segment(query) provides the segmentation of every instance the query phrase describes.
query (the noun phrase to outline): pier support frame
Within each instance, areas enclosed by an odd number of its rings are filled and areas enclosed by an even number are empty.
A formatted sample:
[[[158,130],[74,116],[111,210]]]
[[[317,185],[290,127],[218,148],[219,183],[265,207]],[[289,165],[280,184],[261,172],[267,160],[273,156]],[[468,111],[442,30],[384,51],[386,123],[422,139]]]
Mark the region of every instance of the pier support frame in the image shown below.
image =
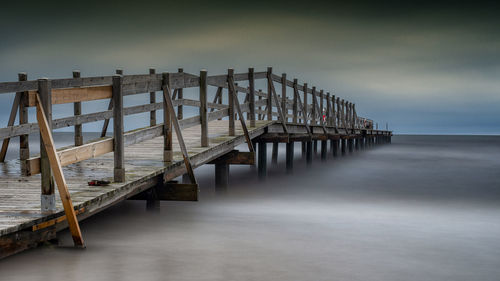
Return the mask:
[[[41,213],[51,213],[56,211],[55,198],[55,186],[49,159],[42,136],[40,133],[40,160],[41,182]],[[51,82],[46,78],[38,79],[38,91],[40,98],[42,108],[46,115],[48,131],[49,129],[52,135],[52,107]]]
[[[321,159],[322,161],[326,161],[327,157],[327,140],[322,140],[321,143]]]
[[[311,165],[312,164],[313,152],[313,147],[312,141],[307,141],[306,144],[306,161],[307,165]]]
[[[290,174],[293,172],[293,168],[294,150],[294,142],[289,142],[287,143],[286,144],[286,171],[289,175]]]
[[[273,142],[272,147],[272,163],[273,165],[277,165],[278,162],[279,144],[278,142]]]
[[[258,142],[258,176],[259,180],[264,180],[267,176],[267,143],[262,141]]]
[[[215,192],[219,194],[222,194],[227,192],[228,185],[229,181],[229,164],[225,163],[217,163],[219,164],[215,164]]]

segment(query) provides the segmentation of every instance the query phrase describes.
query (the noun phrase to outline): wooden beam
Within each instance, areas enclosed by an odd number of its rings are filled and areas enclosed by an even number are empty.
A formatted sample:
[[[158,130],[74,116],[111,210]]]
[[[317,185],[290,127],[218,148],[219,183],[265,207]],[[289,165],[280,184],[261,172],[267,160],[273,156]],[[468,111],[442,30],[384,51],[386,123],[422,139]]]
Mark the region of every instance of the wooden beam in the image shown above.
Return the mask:
[[[233,77],[229,75],[228,76],[229,93],[230,91],[233,95],[234,103],[235,104],[240,121],[246,140],[250,153],[255,151],[251,140],[249,134],[240,106],[238,98],[236,92],[234,88],[234,84]]]
[[[82,124],[78,124],[74,126],[74,145],[77,146],[82,145],[83,143]],[[80,101],[74,103],[74,116],[80,116],[82,112],[82,106]],[[73,78],[77,79],[81,77],[80,71],[73,71]]]
[[[282,125],[285,132],[288,133],[287,127],[286,124],[286,120],[281,109],[280,105],[276,92],[271,76],[271,74],[269,71],[268,76],[268,83],[269,83],[272,94],[272,96],[274,99]]]
[[[250,117],[250,127],[254,127],[256,126],[255,119],[255,92],[254,73],[254,68],[249,68],[248,76],[249,86],[249,104],[250,104],[248,116]]]
[[[205,70],[201,70],[200,73],[199,91],[200,105],[199,112],[200,116],[201,128],[201,146],[204,147],[208,147],[209,145],[208,131],[207,108],[207,85],[206,81],[207,75],[207,71]]]
[[[92,87],[73,88],[61,89],[52,89],[52,104],[61,104],[78,102],[105,99],[111,98],[112,94],[112,86],[94,86]],[[29,91],[28,96],[28,106],[35,106],[35,97],[38,91]]]
[[[21,175],[27,175],[27,165],[26,160],[30,157],[29,142],[29,134],[23,134],[19,136],[19,155],[21,170]],[[19,106],[19,125],[23,125],[28,123],[28,108],[27,106],[28,92],[20,92],[21,96]],[[27,81],[27,73],[19,73],[18,76],[19,81]]]
[[[49,159],[42,134],[42,130],[40,127],[40,162],[41,184],[41,209],[42,213],[51,213],[56,211],[55,200],[54,181],[52,175],[50,159]],[[44,116],[46,116],[47,131],[49,131],[52,136],[52,114],[51,91],[51,81],[46,78],[38,80],[38,94],[35,96],[36,100],[36,106],[40,105],[43,108]],[[42,122],[38,121],[39,128]],[[38,98],[41,100],[38,104]],[[37,119],[38,117],[38,111],[37,113]]]
[[[107,129],[109,125],[109,118],[108,118],[104,120],[104,122],[103,127],[101,133],[101,137],[105,137],[107,132]],[[110,98],[108,106],[108,111],[113,109],[113,101],[110,96]],[[123,75],[123,70],[121,69],[117,69],[116,72],[117,75]]]
[[[171,92],[169,85],[169,77],[167,73],[163,73],[163,92],[164,100],[168,107],[168,111],[172,120],[177,137],[179,146],[181,150],[188,175],[192,184],[197,184],[196,181],[191,163],[190,162],[188,153],[183,139],[181,130],[178,119],[176,118],[175,113],[170,94]]]
[[[155,126],[157,122],[156,121],[156,110],[151,110],[150,113],[150,126]],[[150,104],[156,104],[156,93],[157,92],[154,91],[150,92]],[[155,70],[154,68],[150,68],[149,71],[150,74],[155,74]]]
[[[208,164],[221,164],[242,165],[255,165],[255,152],[241,152],[237,150],[233,150],[228,153],[222,156],[207,163]]]
[[[37,118],[40,129],[41,136],[43,140],[44,146],[50,162],[54,176],[65,212],[69,227],[73,240],[75,246],[85,247],[78,222],[68,189],[67,187],[62,169],[56,153],[55,146],[50,128],[41,103],[39,96],[36,96]]]
[[[114,182],[125,182],[125,174],[124,151],[124,125],[123,102],[123,91],[122,93],[123,75],[114,75],[113,78],[113,98],[112,96],[113,104],[113,135],[114,139],[113,143],[114,161]]]
[[[231,86],[228,85],[228,96],[229,114],[228,135],[230,136],[234,136],[235,134],[235,124],[234,115],[235,117],[234,108],[235,101],[234,99],[235,95],[234,94],[235,89],[234,88],[234,84]],[[228,69],[227,81],[225,82],[229,82],[230,78],[234,75],[234,69],[230,68],[231,69]]]
[[[21,93],[19,91],[15,96],[12,106],[7,126],[13,126],[15,121],[20,101],[21,97]],[[3,140],[2,146],[0,152],[0,162],[4,162],[8,147],[9,146],[10,138],[7,138]]]
[[[175,181],[170,181],[151,188],[155,194],[155,200],[170,201],[198,201],[198,197],[199,189],[197,184],[182,183],[178,183]],[[148,200],[148,190],[128,198],[128,200]]]
[[[183,105],[181,104],[179,104],[177,110],[177,119],[179,120],[183,120]],[[177,98],[178,100],[182,100],[183,98],[183,89],[181,88],[179,88],[175,90],[177,93]],[[182,73],[183,75],[183,68],[179,68],[178,71],[178,73]]]

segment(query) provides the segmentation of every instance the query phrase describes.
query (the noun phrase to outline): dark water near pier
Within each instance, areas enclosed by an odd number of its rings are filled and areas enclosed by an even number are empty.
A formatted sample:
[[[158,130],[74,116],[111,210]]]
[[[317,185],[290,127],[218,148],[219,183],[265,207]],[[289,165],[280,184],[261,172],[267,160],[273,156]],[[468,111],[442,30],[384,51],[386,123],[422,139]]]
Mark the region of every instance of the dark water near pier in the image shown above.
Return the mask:
[[[256,181],[256,171],[250,167],[231,166],[230,188],[225,196],[215,196],[213,167],[206,166],[196,170],[201,190],[201,202],[162,202],[159,213],[145,212],[145,202],[126,201],[81,223],[87,250],[77,250],[70,248],[42,247],[0,261],[0,280],[335,280],[500,280],[500,137],[472,136],[396,136],[391,145],[385,145],[333,159],[330,154],[326,163],[316,159],[310,169],[306,167],[297,145],[294,175],[285,175],[284,153],[280,153],[280,164],[276,167],[269,165],[269,179],[263,183]],[[61,236],[63,245],[71,245],[71,239],[66,231]]]

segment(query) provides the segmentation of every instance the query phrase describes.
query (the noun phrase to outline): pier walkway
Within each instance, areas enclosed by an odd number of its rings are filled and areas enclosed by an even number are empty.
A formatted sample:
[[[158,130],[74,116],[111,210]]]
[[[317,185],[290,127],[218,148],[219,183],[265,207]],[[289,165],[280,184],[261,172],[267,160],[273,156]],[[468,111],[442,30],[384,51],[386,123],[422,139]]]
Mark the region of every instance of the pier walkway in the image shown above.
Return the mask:
[[[154,69],[143,75],[126,75],[120,70],[113,76],[81,78],[79,72],[73,72],[73,78],[28,80],[26,74],[20,74],[18,82],[0,82],[0,93],[16,93],[8,125],[0,130],[0,138],[4,139],[0,155],[0,259],[56,238],[58,231],[69,227],[76,246],[85,247],[78,222],[123,200],[146,200],[148,208],[157,208],[159,200],[198,200],[199,187],[193,169],[206,164],[215,164],[216,190],[223,191],[227,188],[229,165],[257,165],[258,176],[262,179],[266,178],[267,143],[273,143],[272,156],[274,162],[278,154],[278,143],[286,143],[286,167],[289,172],[293,171],[294,143],[301,142],[303,157],[310,163],[319,146],[322,160],[329,153],[335,156],[379,143],[389,143],[391,131],[374,129],[373,121],[356,115],[355,105],[324,91],[287,79],[285,74],[276,76],[269,67],[266,72],[235,73],[231,68],[227,74],[210,76],[203,70],[197,75],[180,72],[156,74]],[[52,138],[52,130],[72,126],[75,131],[75,145],[68,147],[56,148]],[[124,116],[150,112],[150,126],[124,132]],[[102,138],[83,143],[82,124],[103,121]],[[81,103],[101,99],[109,100],[108,111],[82,114]],[[74,116],[52,119],[52,104],[74,103]],[[123,107],[125,96],[148,93],[148,103],[139,106]],[[5,160],[10,138],[20,137],[19,159]],[[31,155],[29,151],[29,134],[41,133],[41,155]],[[187,88],[199,88],[199,99],[186,99],[182,91]],[[199,107],[199,114],[184,118],[184,106]],[[37,122],[28,123],[28,107],[36,107]],[[266,82],[267,92],[255,89],[255,79]],[[95,179],[111,182],[103,186],[89,186],[88,181]],[[113,128],[113,137],[106,136],[110,120]],[[163,123],[156,122],[157,111],[163,115]],[[240,144],[246,144],[245,152],[236,150]],[[275,83],[281,84],[281,94],[276,92]],[[172,180],[183,175],[183,183]],[[157,92],[161,93],[161,101],[157,101]],[[215,94],[208,93],[211,88],[215,89]],[[19,124],[15,125],[16,115]]]

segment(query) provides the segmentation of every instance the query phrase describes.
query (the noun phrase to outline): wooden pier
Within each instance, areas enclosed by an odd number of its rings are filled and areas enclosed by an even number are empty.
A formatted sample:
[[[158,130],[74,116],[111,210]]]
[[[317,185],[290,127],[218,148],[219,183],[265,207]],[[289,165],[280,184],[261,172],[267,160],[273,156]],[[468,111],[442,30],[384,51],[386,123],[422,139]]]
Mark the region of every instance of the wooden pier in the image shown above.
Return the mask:
[[[328,153],[337,156],[378,144],[391,142],[392,132],[375,129],[372,120],[358,116],[354,104],[327,92],[287,78],[286,74],[275,75],[270,68],[262,72],[255,72],[251,67],[247,73],[236,73],[230,68],[226,74],[209,76],[204,69],[197,75],[186,73],[181,69],[174,73],[158,73],[152,68],[148,74],[126,75],[119,69],[114,76],[92,77],[81,77],[78,71],[73,72],[73,78],[28,80],[26,73],[19,74],[19,82],[0,82],[0,94],[16,94],[7,127],[0,128],[0,136],[3,140],[0,157],[0,258],[34,247],[43,242],[55,239],[58,231],[69,227],[76,247],[85,247],[78,222],[123,200],[145,200],[148,208],[159,208],[159,200],[197,201],[199,188],[193,170],[205,164],[215,164],[216,190],[223,191],[227,188],[230,165],[258,165],[258,178],[266,178],[267,154],[267,143],[272,143],[272,163],[277,163],[278,143],[286,143],[286,172],[293,172],[294,143],[302,144],[302,157],[311,163],[320,143],[321,160],[325,160]],[[52,136],[52,130],[74,126],[74,146],[56,148]],[[124,116],[135,114],[149,112],[149,127],[124,132]],[[82,124],[104,120],[101,138],[83,143]],[[82,114],[82,101],[109,100],[108,111]],[[52,105],[74,103],[74,116],[52,119]],[[10,138],[20,137],[19,159],[5,160]],[[149,93],[149,100],[143,105],[123,107],[126,96]],[[41,155],[32,155],[29,150],[29,136],[33,133],[41,133]],[[183,89],[199,88],[198,99],[184,98]],[[37,123],[28,123],[28,107],[36,107]],[[185,117],[184,106],[200,108],[197,115]],[[89,179],[109,181],[109,186],[88,186]],[[259,80],[264,81],[268,91],[256,90],[255,84]],[[157,111],[163,114],[163,123],[156,122]],[[106,135],[111,121],[113,130],[112,137]],[[246,144],[245,152],[236,150],[240,144]],[[172,181],[182,175],[183,183]],[[162,100],[156,100],[157,92],[162,93]],[[20,121],[15,125],[16,115]]]

